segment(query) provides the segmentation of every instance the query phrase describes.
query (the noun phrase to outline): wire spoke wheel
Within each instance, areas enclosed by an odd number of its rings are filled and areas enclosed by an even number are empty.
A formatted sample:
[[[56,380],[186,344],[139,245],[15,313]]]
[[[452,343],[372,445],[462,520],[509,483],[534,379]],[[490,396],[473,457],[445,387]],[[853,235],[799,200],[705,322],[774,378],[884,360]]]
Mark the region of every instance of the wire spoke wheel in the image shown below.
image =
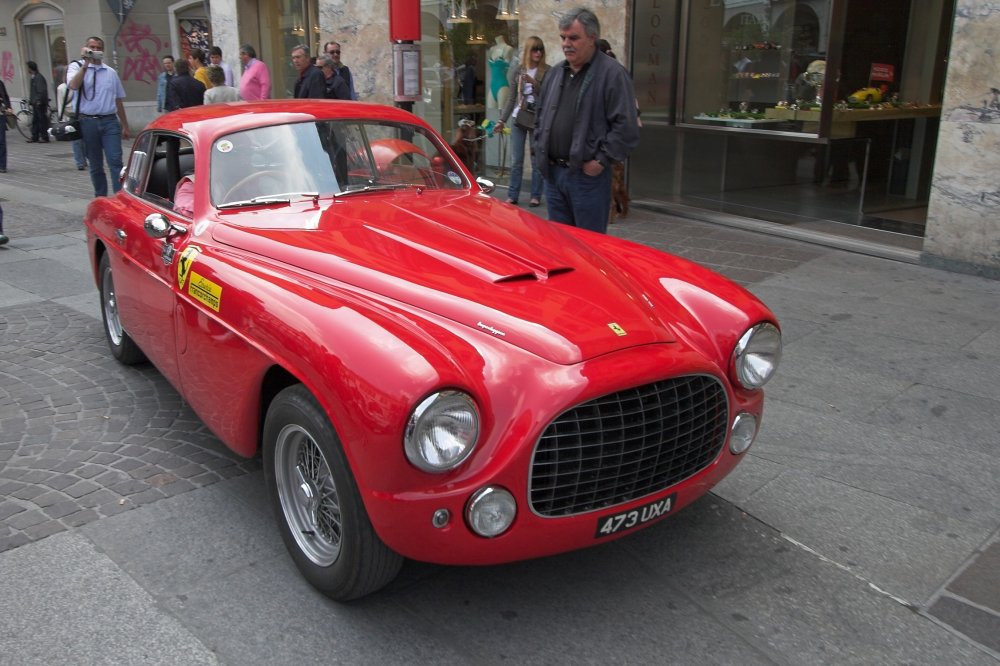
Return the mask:
[[[339,497],[327,460],[310,434],[299,425],[289,424],[280,431],[275,446],[275,478],[282,509],[292,534],[303,553],[316,565],[325,567],[331,565],[340,554],[343,527]]]
[[[269,496],[283,541],[299,571],[317,589],[334,599],[344,601],[359,598],[382,588],[396,576],[402,564],[402,558],[386,546],[374,531],[337,433],[316,398],[302,384],[294,384],[278,392],[268,406],[262,437],[264,474]]]
[[[100,298],[102,318],[109,347],[116,360],[125,365],[132,365],[145,361],[146,357],[138,346],[127,333],[122,323],[118,294],[116,290],[109,254],[105,253],[101,258],[98,269]]]

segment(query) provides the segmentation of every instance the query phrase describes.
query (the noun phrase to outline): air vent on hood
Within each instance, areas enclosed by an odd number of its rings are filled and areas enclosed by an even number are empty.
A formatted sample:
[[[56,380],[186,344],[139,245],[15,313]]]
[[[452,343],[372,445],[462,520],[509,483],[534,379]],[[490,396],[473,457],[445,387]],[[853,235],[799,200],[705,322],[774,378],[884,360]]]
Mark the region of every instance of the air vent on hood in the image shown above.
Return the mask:
[[[497,278],[493,283],[507,283],[534,280],[548,279],[559,275],[571,272],[573,269],[570,267],[561,267],[545,270],[542,276],[534,272],[527,272],[519,274],[509,275]]]

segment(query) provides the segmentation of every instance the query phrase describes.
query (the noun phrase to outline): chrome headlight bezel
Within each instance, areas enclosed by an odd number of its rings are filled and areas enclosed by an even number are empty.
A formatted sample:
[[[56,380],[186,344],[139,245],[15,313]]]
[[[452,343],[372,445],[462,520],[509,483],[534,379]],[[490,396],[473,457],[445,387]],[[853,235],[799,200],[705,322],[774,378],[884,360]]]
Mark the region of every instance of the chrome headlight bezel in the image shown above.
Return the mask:
[[[404,450],[408,461],[420,470],[431,473],[445,473],[461,465],[473,451],[479,438],[480,426],[479,412],[473,399],[467,393],[456,390],[442,390],[429,395],[416,406],[409,417],[404,434]]]
[[[761,322],[746,331],[735,345],[732,357],[731,372],[733,381],[745,389],[760,389],[773,376],[780,362],[782,350],[781,334],[777,326],[769,322]]]

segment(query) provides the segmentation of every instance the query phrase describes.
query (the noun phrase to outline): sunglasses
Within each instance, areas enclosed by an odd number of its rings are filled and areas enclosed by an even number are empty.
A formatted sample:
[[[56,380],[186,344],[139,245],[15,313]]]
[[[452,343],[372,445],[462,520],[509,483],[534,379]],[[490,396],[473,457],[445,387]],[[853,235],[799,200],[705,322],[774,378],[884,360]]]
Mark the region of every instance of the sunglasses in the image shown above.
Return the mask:
[[[531,50],[533,52],[543,52],[545,51],[544,47],[532,47]]]
[[[331,55],[336,54],[338,55],[342,53],[341,52],[340,50],[330,50],[326,52]]]

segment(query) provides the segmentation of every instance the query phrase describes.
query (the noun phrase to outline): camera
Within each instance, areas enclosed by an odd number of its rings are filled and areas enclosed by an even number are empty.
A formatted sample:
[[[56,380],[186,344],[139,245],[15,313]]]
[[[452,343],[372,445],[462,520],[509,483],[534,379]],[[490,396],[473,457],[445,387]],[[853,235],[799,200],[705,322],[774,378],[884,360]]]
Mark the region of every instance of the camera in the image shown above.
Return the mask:
[[[104,52],[99,50],[86,49],[83,56],[96,60],[103,60],[104,56]]]

